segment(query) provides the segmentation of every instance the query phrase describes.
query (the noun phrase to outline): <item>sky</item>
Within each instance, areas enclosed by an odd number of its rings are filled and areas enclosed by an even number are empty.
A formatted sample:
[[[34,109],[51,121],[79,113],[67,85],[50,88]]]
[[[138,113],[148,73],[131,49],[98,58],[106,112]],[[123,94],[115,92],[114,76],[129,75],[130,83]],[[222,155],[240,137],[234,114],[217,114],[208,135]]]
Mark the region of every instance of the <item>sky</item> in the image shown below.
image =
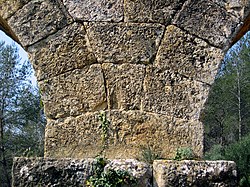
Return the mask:
[[[5,44],[10,44],[15,43],[19,50],[19,54],[23,61],[24,60],[28,60],[28,56],[24,49],[18,44],[9,37],[3,32],[0,30],[0,39],[1,41],[5,41],[7,43]]]
[[[26,51],[17,43],[14,41],[3,32],[0,29],[0,41],[5,41],[6,44],[11,44],[16,43],[14,44],[18,47],[19,51],[19,55],[22,59],[22,61],[24,61],[28,60],[28,55]],[[30,81],[31,79],[33,85],[34,85],[38,84],[35,82],[37,82],[34,74],[32,74],[30,78]]]

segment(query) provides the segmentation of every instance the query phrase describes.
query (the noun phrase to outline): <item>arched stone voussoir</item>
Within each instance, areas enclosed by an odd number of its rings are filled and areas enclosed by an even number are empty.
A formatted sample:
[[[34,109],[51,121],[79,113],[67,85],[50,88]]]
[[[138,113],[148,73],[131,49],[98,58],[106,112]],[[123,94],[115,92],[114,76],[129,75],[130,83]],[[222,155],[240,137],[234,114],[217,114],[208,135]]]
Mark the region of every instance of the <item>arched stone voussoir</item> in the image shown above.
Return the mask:
[[[63,28],[71,22],[71,18],[59,9],[59,5],[56,0],[33,0],[26,4],[20,9],[12,16],[8,19],[8,23],[11,28],[15,32],[23,46],[26,47],[31,45],[45,38]]]
[[[238,1],[239,3],[233,5],[233,0],[229,0],[223,3],[217,0],[188,0],[185,4],[180,12],[176,16],[173,23],[179,27],[182,28],[190,33],[199,37],[207,41],[212,45],[219,47],[223,49],[227,49],[230,46],[235,35],[238,32],[242,25],[246,16],[245,13],[249,12],[249,8],[244,0]]]
[[[88,40],[86,31],[83,25],[79,23],[74,23],[69,25],[55,33],[49,36],[45,39],[36,43],[28,48],[27,50],[29,53],[30,59],[36,72],[36,74],[38,81],[52,78],[53,77],[75,69],[80,69],[87,65],[91,64],[96,63],[96,59],[90,46]]]
[[[123,21],[124,17],[123,0],[71,0],[62,0],[64,5],[66,9],[69,13],[74,19],[84,21],[91,22],[96,21],[115,22],[119,22]]]
[[[91,45],[99,63],[117,63],[146,64],[151,64],[154,60],[166,27],[160,24],[142,23],[120,23],[98,22],[88,22],[90,23],[85,23],[87,34]]]

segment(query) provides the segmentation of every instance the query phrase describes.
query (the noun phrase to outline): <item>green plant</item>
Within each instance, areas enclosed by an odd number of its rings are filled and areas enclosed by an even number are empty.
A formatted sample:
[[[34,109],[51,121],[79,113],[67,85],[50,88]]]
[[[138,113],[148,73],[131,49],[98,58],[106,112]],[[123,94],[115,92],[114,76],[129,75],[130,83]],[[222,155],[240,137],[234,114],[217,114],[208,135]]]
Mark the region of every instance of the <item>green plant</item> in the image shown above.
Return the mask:
[[[250,133],[249,135],[243,138],[242,139],[242,140],[236,143],[230,145],[225,148],[225,159],[228,160],[232,160],[236,162],[238,169],[239,172],[238,173],[241,179],[241,186],[246,186],[250,187],[250,182],[249,178],[250,174]]]
[[[178,148],[176,152],[176,154],[174,158],[174,160],[178,160],[178,161],[182,160],[186,160],[184,159],[189,160],[194,159],[194,155],[193,150],[189,147],[181,147],[183,148]]]
[[[105,150],[106,149],[108,148],[108,144],[109,130],[110,121],[107,118],[106,112],[105,111],[101,111],[98,117],[98,118],[100,122],[100,127],[98,128],[100,128],[102,132],[101,136],[102,144],[102,149],[99,155],[102,155]]]
[[[204,159],[205,158],[207,160],[222,160],[226,159],[224,157],[224,149],[222,145],[218,144],[214,145],[213,145],[211,149],[207,152],[206,151]]]
[[[145,147],[142,147],[141,150],[141,160],[147,163],[152,164],[154,160],[159,159],[160,159],[160,158],[159,154],[155,153],[154,149],[153,151],[152,148],[149,146]]]
[[[86,186],[91,187],[120,187],[123,185],[131,186],[136,186],[137,182],[135,178],[126,171],[124,170],[117,170],[111,169],[105,170],[105,166],[107,165],[107,160],[104,158],[99,158],[101,157],[97,158],[96,159],[93,166],[94,174],[91,176],[89,178],[86,182]]]

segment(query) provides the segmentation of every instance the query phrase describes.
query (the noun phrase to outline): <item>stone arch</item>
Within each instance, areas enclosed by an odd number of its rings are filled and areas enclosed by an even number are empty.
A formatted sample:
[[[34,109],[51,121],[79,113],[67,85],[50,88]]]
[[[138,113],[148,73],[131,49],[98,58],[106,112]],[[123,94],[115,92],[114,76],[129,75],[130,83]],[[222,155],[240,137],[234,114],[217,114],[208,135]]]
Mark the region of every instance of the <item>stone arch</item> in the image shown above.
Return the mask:
[[[46,129],[45,156],[50,157],[92,157],[97,155],[102,149],[101,131],[97,117],[100,110],[105,110],[111,122],[109,133],[109,147],[107,151],[107,158],[134,158],[139,156],[142,147],[150,146],[154,151],[160,153],[162,157],[171,158],[178,147],[191,147],[199,157],[203,155],[203,127],[199,119],[200,112],[204,104],[220,63],[226,50],[249,29],[249,3],[245,1],[226,0],[222,2],[215,0],[176,0],[172,1],[162,0],[157,1],[143,0],[111,0],[107,1],[101,0],[78,1],[72,0],[7,0],[1,1],[0,16],[0,28],[25,48],[29,54],[42,92],[42,96],[48,121]]]

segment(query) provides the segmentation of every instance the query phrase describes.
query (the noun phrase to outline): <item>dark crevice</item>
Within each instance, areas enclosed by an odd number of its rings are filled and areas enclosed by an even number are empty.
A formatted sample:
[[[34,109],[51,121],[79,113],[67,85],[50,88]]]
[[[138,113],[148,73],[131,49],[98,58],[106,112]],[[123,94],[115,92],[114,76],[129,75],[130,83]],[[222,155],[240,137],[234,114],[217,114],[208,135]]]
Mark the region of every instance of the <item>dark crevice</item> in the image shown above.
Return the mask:
[[[51,33],[50,33],[46,36],[45,36],[42,38],[29,45],[25,46],[24,46],[26,51],[30,52],[28,50],[29,46],[30,47],[37,44],[42,41],[55,34],[59,32],[60,31],[61,31],[67,27],[74,24],[76,22],[72,22],[65,24],[65,26],[61,28],[59,28],[55,31]]]
[[[108,98],[108,91],[106,79],[104,70],[103,69],[101,64],[101,70],[103,78],[104,89],[106,98],[106,102],[109,109]]]
[[[141,102],[140,111],[143,111],[143,104],[145,96],[145,89],[146,91],[145,84],[145,80],[147,72],[146,68],[148,67],[146,65],[144,68],[144,75],[142,81],[142,85],[141,92],[143,96],[141,99]]]
[[[163,33],[160,39],[159,46],[158,44],[158,49],[156,49],[156,51],[155,56],[154,54],[150,60],[150,64],[154,64],[156,58],[158,54],[163,40],[165,35],[166,29],[167,26],[165,26],[163,30]]]
[[[74,19],[67,10],[65,6],[64,5],[62,0],[56,0],[57,2],[58,7],[61,11],[65,17],[70,17],[73,21]]]
[[[218,46],[214,44],[213,44],[207,39],[201,37],[196,34],[192,33],[184,28],[179,26],[180,25],[174,24],[172,24],[187,34],[191,35],[199,39],[204,41],[211,46],[222,50],[225,48],[223,44],[223,46]]]

